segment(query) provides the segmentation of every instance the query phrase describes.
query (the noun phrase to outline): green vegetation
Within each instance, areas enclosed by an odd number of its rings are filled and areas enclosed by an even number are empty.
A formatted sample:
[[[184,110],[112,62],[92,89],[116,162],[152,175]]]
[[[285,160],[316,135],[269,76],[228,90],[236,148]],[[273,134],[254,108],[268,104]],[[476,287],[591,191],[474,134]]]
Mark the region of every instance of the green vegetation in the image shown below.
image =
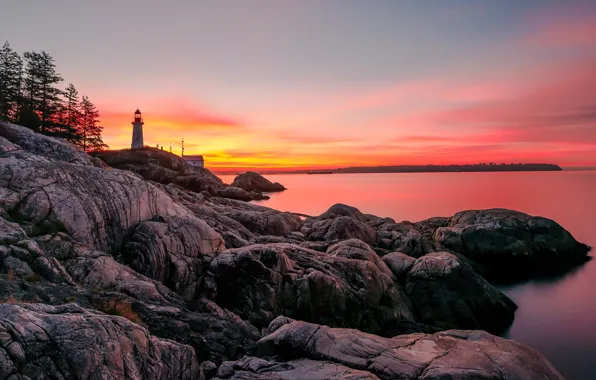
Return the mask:
[[[62,138],[75,144],[85,151],[95,151],[107,149],[101,137],[103,129],[101,125],[99,112],[93,103],[85,95],[79,100],[79,93],[71,82],[64,90],[57,86],[64,80],[57,71],[53,57],[44,51],[38,52],[25,52],[22,57],[10,47],[7,41],[0,49],[0,120],[22,125],[42,134]]]

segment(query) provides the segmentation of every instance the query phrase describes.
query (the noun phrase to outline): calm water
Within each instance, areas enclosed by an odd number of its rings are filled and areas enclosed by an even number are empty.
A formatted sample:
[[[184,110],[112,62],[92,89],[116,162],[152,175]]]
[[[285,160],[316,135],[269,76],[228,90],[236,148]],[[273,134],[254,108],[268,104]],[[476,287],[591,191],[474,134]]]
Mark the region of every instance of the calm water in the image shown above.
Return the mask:
[[[465,209],[508,208],[554,219],[581,241],[596,248],[596,171],[506,173],[364,174],[304,175],[267,175],[269,179],[284,184],[289,190],[283,193],[272,194],[270,200],[260,203],[276,209],[318,215],[335,203],[341,202],[358,207],[362,212],[391,217],[398,221],[416,221],[435,216],[448,216]],[[543,353],[567,379],[596,379],[596,258],[572,274],[547,282],[534,282],[501,289],[520,306],[507,337],[532,346]],[[234,176],[221,176],[226,183],[230,183]]]

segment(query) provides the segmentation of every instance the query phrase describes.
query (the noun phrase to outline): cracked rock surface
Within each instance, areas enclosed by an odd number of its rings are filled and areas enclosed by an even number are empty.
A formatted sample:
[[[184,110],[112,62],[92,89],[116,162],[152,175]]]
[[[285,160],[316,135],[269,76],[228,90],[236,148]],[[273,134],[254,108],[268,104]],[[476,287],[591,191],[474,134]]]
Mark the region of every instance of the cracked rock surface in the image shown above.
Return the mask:
[[[147,330],[121,317],[116,317],[90,311],[73,304],[54,306],[40,304],[10,305],[0,305],[0,378],[11,378],[51,379],[113,378],[144,379],[151,378],[174,379],[196,379],[200,375],[194,351],[189,346],[151,336]]]
[[[483,331],[461,330],[449,330],[433,334],[411,334],[385,338],[350,329],[335,328],[282,318],[257,344],[253,356],[238,361],[222,363],[215,375],[214,379],[298,379],[310,368],[314,369],[315,378],[392,379],[472,379],[511,380],[540,379],[556,380],[564,378],[541,355],[531,348],[509,340],[493,336]],[[312,364],[313,359],[318,365]]]

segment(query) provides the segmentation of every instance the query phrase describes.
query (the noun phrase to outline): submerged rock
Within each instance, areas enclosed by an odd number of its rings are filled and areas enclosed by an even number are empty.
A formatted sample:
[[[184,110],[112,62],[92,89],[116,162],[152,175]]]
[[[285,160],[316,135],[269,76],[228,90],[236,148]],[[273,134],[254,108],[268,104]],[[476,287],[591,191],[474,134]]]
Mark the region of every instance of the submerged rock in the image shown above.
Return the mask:
[[[249,171],[244,173],[237,176],[232,183],[231,186],[240,188],[248,192],[254,191],[259,192],[277,192],[287,190],[284,186],[278,183],[277,182],[273,183],[261,175],[253,171]]]

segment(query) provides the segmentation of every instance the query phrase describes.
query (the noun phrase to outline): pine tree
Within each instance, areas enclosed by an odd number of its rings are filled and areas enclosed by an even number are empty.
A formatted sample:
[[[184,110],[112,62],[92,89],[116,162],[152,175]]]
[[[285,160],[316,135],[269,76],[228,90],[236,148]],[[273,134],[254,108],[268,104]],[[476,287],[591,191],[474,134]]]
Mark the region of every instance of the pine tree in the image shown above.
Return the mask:
[[[103,142],[101,135],[103,128],[100,124],[99,116],[99,112],[93,103],[85,96],[83,95],[81,105],[81,123],[80,134],[81,140],[79,144],[84,151],[101,151],[109,147]]]
[[[61,137],[73,143],[78,143],[81,139],[81,130],[82,118],[81,107],[79,99],[79,95],[74,85],[70,82],[64,93],[65,99],[63,112],[63,117],[61,121],[63,129]]]
[[[40,52],[28,52],[24,54],[26,62],[25,76],[25,95],[28,107],[32,110],[36,111],[41,121],[40,132],[47,134],[53,133],[59,119],[59,111],[61,107],[61,96],[62,91],[55,85],[61,82],[63,79],[56,71],[54,60],[47,52],[44,51]]]
[[[13,50],[8,42],[5,42],[0,51],[0,119],[13,122],[17,122],[21,100],[21,92],[22,70],[23,62],[19,54]]]

